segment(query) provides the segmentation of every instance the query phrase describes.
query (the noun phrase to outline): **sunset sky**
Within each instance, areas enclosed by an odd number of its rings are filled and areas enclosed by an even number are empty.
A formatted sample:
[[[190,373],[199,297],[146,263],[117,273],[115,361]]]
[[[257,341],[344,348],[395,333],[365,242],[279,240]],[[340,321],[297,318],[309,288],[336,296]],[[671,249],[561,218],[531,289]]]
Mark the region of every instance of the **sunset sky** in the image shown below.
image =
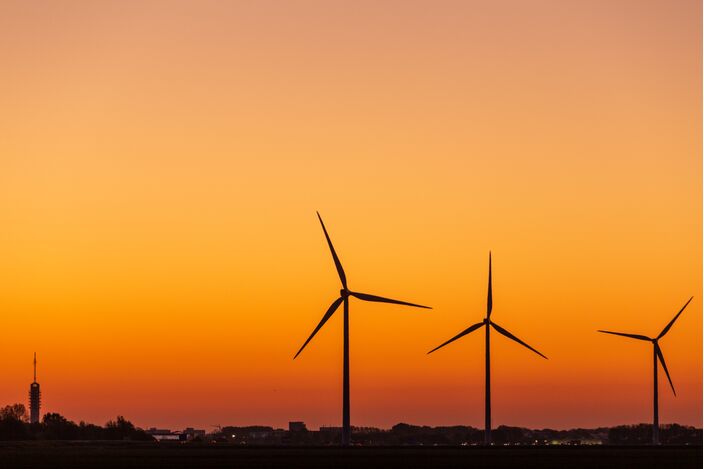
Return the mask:
[[[341,424],[342,314],[335,315],[295,362],[292,357],[339,293],[339,282],[315,212],[321,212],[353,289],[433,306],[432,311],[351,301],[351,424],[389,427],[396,423],[483,426],[484,338],[477,332],[429,356],[425,352],[484,317],[488,252],[494,253],[494,320],[548,356],[547,361],[496,334],[492,340],[493,425],[565,428],[648,422],[652,419],[652,347],[646,343],[596,333],[600,328],[655,336],[691,296],[695,298],[661,344],[678,395],[674,398],[661,372],[660,421],[702,426],[702,29],[700,1],[583,0],[387,1],[5,1],[0,7],[0,403],[27,402],[33,352],[37,351],[44,411],[101,424],[120,413],[140,426],[213,428],[214,424],[285,426],[289,420],[304,420],[310,428]]]

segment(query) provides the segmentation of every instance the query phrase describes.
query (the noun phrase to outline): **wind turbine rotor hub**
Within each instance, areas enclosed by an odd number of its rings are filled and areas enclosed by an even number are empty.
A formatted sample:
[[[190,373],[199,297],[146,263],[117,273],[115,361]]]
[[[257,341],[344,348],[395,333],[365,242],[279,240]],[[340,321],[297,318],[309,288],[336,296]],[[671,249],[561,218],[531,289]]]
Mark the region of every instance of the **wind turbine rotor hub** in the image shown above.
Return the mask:
[[[346,298],[350,296],[350,294],[349,290],[345,289],[341,289],[340,292],[340,294],[342,298]]]

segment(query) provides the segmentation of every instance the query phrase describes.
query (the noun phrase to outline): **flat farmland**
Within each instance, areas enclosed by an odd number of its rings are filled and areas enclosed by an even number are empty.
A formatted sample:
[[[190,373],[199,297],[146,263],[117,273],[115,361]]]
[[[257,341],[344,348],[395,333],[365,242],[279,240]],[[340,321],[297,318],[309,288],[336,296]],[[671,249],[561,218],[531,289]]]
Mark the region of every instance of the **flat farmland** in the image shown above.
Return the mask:
[[[467,468],[692,468],[702,468],[702,447],[499,447],[493,448],[471,447],[355,447],[346,449],[331,447],[245,447],[218,445],[188,445],[149,443],[79,442],[0,442],[0,468],[141,468],[418,468],[434,467]]]

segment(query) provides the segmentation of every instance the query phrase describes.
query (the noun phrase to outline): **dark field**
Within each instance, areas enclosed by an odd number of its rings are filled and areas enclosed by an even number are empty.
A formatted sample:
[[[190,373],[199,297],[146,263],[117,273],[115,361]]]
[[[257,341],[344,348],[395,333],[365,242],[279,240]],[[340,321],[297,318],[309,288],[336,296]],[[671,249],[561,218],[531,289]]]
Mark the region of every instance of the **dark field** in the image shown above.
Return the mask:
[[[556,468],[700,468],[702,464],[702,447],[511,447],[482,448],[478,447],[389,447],[324,448],[202,446],[169,444],[53,442],[31,443],[16,443],[0,442],[0,469],[53,467],[72,468],[104,467],[109,468],[354,468],[419,468],[423,467]]]

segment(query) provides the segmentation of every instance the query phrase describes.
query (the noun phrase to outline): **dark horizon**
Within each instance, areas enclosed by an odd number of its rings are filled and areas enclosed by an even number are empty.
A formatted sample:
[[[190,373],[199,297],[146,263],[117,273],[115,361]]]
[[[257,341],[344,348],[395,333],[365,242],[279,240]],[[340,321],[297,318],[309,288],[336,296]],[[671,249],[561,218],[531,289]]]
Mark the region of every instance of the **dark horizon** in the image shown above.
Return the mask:
[[[329,431],[341,431],[342,427],[338,425],[321,425],[317,429],[308,427],[305,421],[290,420],[287,426],[282,427],[274,425],[260,424],[240,424],[230,423],[222,425],[214,425],[204,431],[208,434],[218,433],[217,429],[234,428],[245,429],[254,428],[269,429],[275,431],[289,431],[291,425],[302,426],[308,432]],[[552,427],[530,427],[502,424],[492,427],[492,433],[503,428],[528,430],[535,432],[547,431],[558,432],[591,431],[606,430],[627,427],[643,427],[648,426],[652,427],[652,423],[639,422],[637,423],[625,423],[617,425],[611,425],[584,427],[556,428]],[[429,425],[401,421],[388,428],[363,425],[351,425],[351,433],[362,433],[372,431],[387,432],[392,431],[396,428],[402,426],[427,429],[444,429],[461,428],[484,433],[484,428],[465,424]],[[0,421],[14,418],[30,426],[37,425],[31,421],[30,414],[22,403],[0,406]],[[88,426],[110,426],[121,420],[131,423],[129,419],[119,415],[116,419],[112,419],[103,424],[82,421],[75,422],[58,413],[52,412],[43,415],[38,424],[43,426],[48,420],[50,424],[58,420],[74,424],[80,424]],[[197,428],[192,425],[185,425],[181,427],[172,427],[156,425],[134,425],[135,429],[147,430],[153,428],[163,428],[175,431],[191,428]],[[677,427],[694,429],[701,432],[702,427],[673,423],[660,423],[660,428]]]

